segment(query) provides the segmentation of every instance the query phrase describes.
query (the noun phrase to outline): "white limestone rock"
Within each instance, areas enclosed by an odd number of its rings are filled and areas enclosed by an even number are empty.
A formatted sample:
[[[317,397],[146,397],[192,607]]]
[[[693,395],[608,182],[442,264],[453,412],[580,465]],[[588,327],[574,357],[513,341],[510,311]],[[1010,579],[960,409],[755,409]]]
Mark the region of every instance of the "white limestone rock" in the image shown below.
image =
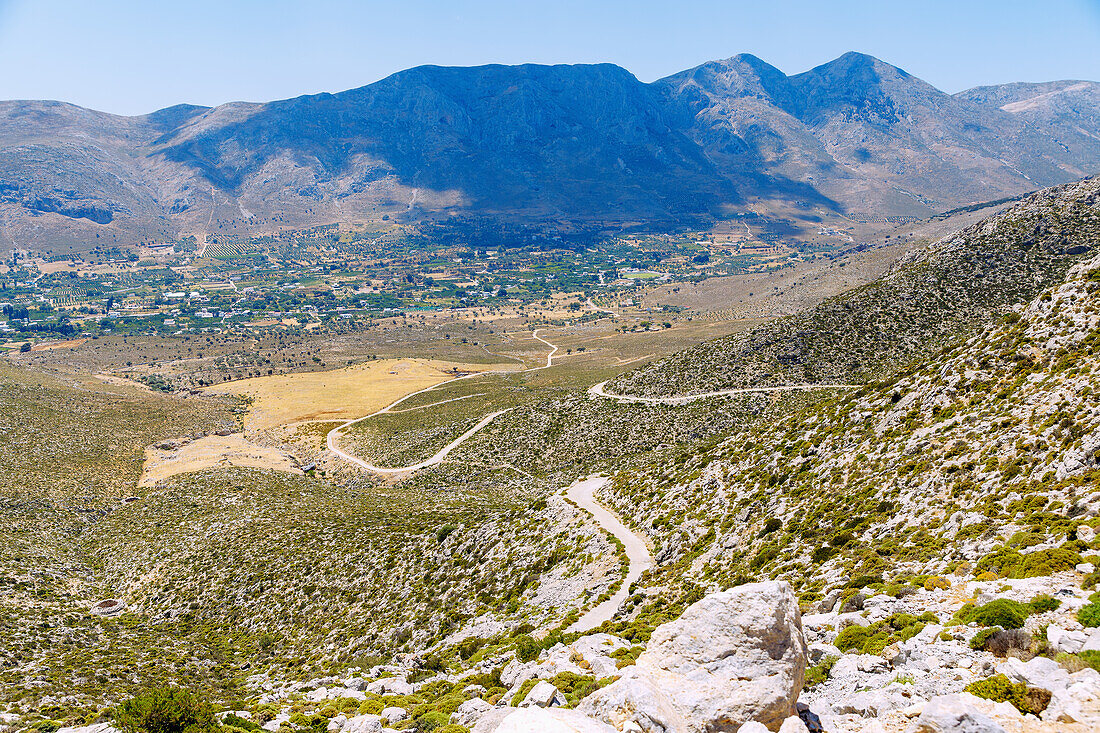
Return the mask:
[[[1096,628],[1091,631],[1087,639],[1079,650],[1081,651],[1100,651],[1100,628]]]
[[[808,729],[800,718],[796,714],[795,716],[791,716],[784,720],[779,729],[779,733],[809,733]]]
[[[559,707],[565,704],[564,696],[560,693],[554,685],[542,679],[528,693],[524,699],[519,703],[519,707]]]
[[[513,708],[496,708],[484,715],[472,729],[472,733],[618,733],[615,729],[605,723],[586,716],[576,711],[557,708]]]
[[[1081,650],[1088,640],[1088,636],[1085,632],[1077,630],[1068,630],[1056,625],[1052,624],[1047,627],[1046,635],[1049,646],[1054,650],[1058,652],[1075,653]]]
[[[976,704],[977,699],[966,693],[935,697],[926,704],[921,714],[910,729],[910,733],[1006,733],[1005,729],[997,722],[982,712]]]
[[[494,706],[480,698],[472,698],[461,703],[458,707],[451,715],[450,719],[452,723],[461,725],[467,728],[473,728],[481,719],[485,714],[494,709]]]
[[[797,602],[789,584],[782,580],[747,584],[708,596],[686,609],[680,618],[657,628],[634,666],[623,669],[621,679],[587,697],[577,709],[619,728],[632,721],[648,733],[715,733],[735,730],[752,719],[774,729],[795,712],[795,703],[804,681],[807,653]]]
[[[1077,723],[1089,726],[1096,730],[1100,730],[1100,674],[1090,668],[1072,675],[1069,684],[1053,693],[1050,703],[1041,715],[1042,720],[1057,723]]]
[[[750,721],[739,727],[736,733],[770,733],[767,727],[762,724],[755,721]]]
[[[383,733],[383,728],[380,716],[367,714],[363,714],[349,718],[341,729],[342,733]]]
[[[380,714],[383,723],[387,725],[391,725],[396,722],[408,718],[408,713],[404,708],[391,706],[383,709]]]
[[[415,688],[404,679],[400,677],[387,677],[372,682],[367,685],[366,691],[373,694],[382,695],[390,694],[397,695],[407,695],[415,693]]]
[[[1010,657],[1002,663],[997,665],[997,672],[1005,675],[1012,681],[1017,683],[1021,682],[1025,683],[1030,687],[1040,688],[1052,692],[1066,688],[1071,682],[1070,673],[1054,660],[1044,657],[1036,657],[1025,663],[1017,658]]]

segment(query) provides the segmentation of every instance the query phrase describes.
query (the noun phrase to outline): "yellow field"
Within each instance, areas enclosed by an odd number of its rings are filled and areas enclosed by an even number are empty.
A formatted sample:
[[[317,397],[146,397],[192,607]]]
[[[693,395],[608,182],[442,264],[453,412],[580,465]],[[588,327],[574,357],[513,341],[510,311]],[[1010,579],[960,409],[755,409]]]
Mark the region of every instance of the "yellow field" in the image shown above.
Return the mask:
[[[247,430],[265,430],[276,426],[311,420],[337,420],[361,417],[385,406],[405,395],[453,378],[455,368],[460,372],[490,371],[520,368],[515,364],[467,364],[421,359],[391,359],[371,362],[331,371],[260,377],[234,381],[204,388],[207,393],[236,394],[251,397],[252,403],[244,424]]]

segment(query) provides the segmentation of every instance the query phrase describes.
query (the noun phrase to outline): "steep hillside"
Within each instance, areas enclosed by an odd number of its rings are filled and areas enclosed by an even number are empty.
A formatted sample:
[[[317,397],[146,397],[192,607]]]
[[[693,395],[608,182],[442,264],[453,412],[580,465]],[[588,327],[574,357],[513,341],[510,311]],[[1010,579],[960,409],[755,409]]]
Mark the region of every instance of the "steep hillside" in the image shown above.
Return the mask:
[[[957,568],[964,562],[976,573],[988,571],[1013,579],[1074,569],[1091,546],[1076,539],[1078,525],[1099,525],[1100,401],[1095,388],[1100,368],[1100,257],[1072,267],[1063,282],[1014,307],[997,321],[932,358],[888,379],[731,434],[711,450],[700,452],[681,462],[668,460],[618,475],[605,498],[655,542],[659,567],[645,585],[679,587],[680,598],[689,598],[747,577],[770,576],[790,579],[806,603],[871,585],[881,588]],[[669,595],[643,604],[635,620],[666,611]]]
[[[1100,130],[1100,84],[1092,81],[1067,80],[1043,83],[1018,83],[979,87],[961,92],[955,96],[989,108],[997,109],[1025,122],[1038,133],[1045,134],[1056,144],[1073,156],[1068,162],[1083,171],[1090,170],[1100,159],[1096,144]]]
[[[991,320],[1000,311],[1059,281],[1074,262],[1096,249],[1100,238],[1100,178],[1041,191],[987,220],[942,239],[923,252],[913,253],[882,279],[829,300],[810,310],[766,325],[748,333],[710,341],[612,380],[609,388],[612,393],[644,395],[688,394],[735,387],[814,382],[860,382],[883,376],[913,358],[940,348],[946,340]]]

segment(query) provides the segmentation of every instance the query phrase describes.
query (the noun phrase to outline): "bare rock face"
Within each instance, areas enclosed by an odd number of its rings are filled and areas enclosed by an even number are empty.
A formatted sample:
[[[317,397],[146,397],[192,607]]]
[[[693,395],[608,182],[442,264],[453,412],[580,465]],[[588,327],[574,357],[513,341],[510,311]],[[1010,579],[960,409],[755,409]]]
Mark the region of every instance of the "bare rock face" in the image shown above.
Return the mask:
[[[708,596],[687,608],[680,618],[657,628],[636,665],[623,669],[621,679],[585,698],[578,710],[620,728],[632,722],[648,733],[714,733],[738,730],[745,722],[756,721],[775,731],[795,712],[795,702],[803,686],[807,653],[797,602],[789,584],[782,580],[747,584]]]
[[[484,715],[472,729],[474,733],[615,733],[615,729],[602,722],[587,717],[575,711],[555,708],[527,707],[529,708],[497,708]]]

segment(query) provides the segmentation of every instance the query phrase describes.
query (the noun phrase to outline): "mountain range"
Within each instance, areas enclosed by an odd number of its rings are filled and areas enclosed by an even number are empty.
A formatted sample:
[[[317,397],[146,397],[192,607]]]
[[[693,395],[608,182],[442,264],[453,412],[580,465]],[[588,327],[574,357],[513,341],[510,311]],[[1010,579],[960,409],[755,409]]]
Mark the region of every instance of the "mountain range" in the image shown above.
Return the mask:
[[[646,85],[617,65],[417,67],[355,90],[263,103],[236,102],[209,108],[183,104],[138,117],[122,117],[53,101],[0,101],[0,247],[25,248],[127,244],[194,233],[248,234],[341,221],[410,221],[454,215],[505,216],[538,222],[601,224],[696,225],[748,211],[785,210],[810,223],[841,215],[860,220],[890,216],[924,216],[960,205],[1012,196],[1100,171],[1100,82],[1072,81],[981,87],[950,95],[888,63],[863,54],[851,53],[793,77],[749,54],[711,62]]]

